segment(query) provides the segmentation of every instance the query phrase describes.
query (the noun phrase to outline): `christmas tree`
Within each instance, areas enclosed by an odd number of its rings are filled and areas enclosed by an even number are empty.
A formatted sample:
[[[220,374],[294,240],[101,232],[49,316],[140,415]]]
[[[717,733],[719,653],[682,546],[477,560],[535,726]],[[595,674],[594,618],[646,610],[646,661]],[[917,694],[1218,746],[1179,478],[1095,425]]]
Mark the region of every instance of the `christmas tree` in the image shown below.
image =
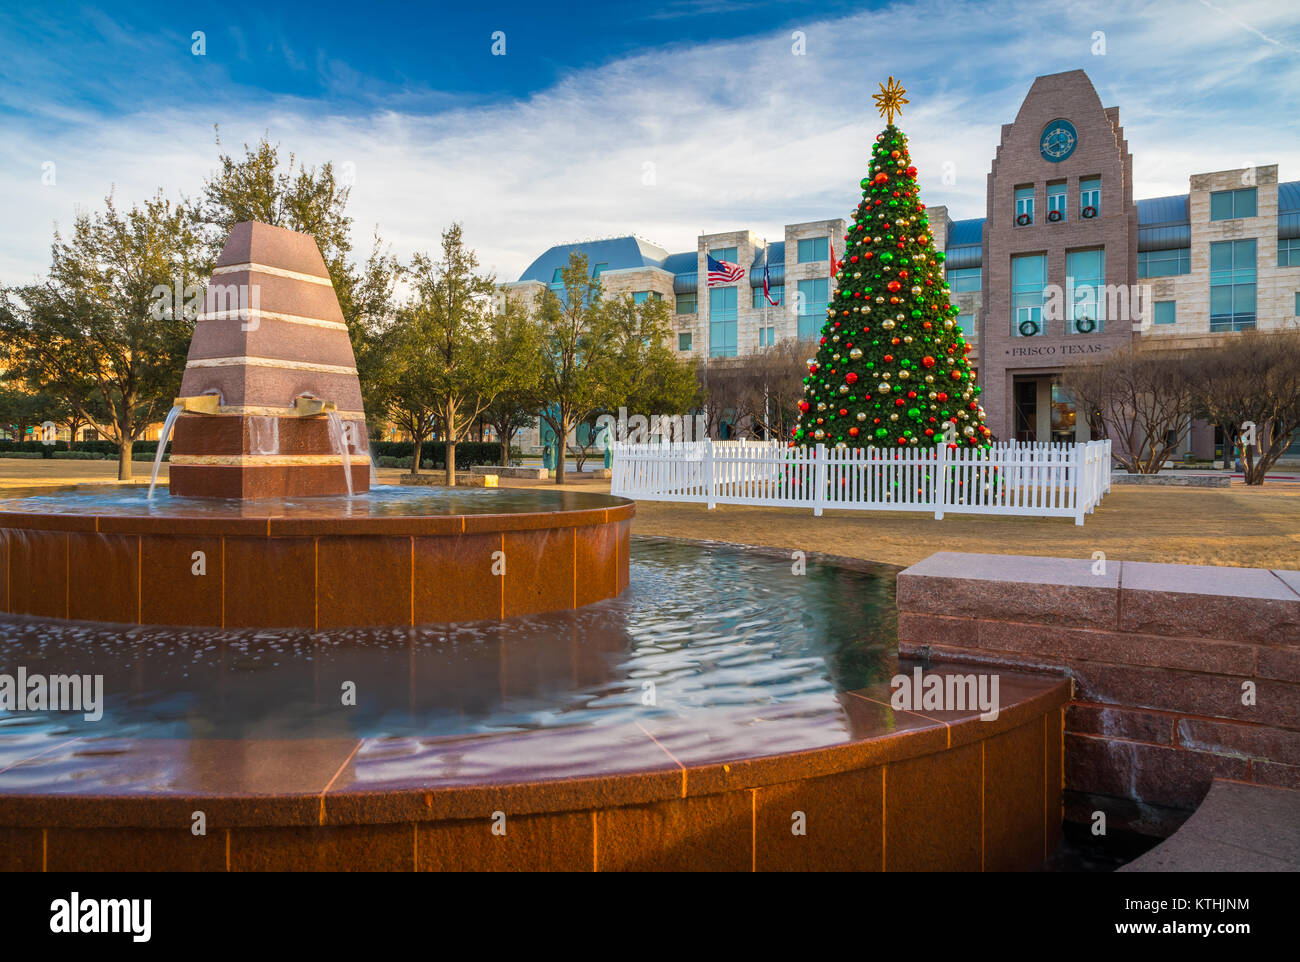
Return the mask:
[[[936,250],[904,134],[893,124],[893,114],[900,111],[905,91],[891,78],[874,97],[889,125],[876,138],[868,175],[861,182],[863,193],[847,235],[816,357],[811,358],[793,444],[841,447],[930,446],[948,441],[949,447],[989,447],[990,438],[967,353],[971,350],[955,320],[958,310],[951,302],[943,268],[944,252]]]

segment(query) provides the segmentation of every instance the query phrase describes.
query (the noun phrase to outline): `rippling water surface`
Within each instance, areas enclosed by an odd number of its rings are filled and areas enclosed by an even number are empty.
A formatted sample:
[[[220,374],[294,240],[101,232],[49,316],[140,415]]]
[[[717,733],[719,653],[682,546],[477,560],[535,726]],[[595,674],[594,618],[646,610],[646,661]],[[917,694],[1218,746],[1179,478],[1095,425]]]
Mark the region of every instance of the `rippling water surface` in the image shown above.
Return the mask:
[[[334,736],[447,735],[621,723],[659,713],[675,716],[791,701],[833,704],[835,694],[887,677],[895,650],[892,577],[808,561],[806,574],[795,575],[790,558],[711,545],[633,538],[630,587],[620,597],[570,612],[493,622],[340,631],[179,629],[54,622],[0,615],[0,672],[104,674],[104,718],[94,723],[69,713],[0,713],[0,737],[76,735],[176,738],[314,738]],[[356,706],[342,704],[346,684],[355,684]]]

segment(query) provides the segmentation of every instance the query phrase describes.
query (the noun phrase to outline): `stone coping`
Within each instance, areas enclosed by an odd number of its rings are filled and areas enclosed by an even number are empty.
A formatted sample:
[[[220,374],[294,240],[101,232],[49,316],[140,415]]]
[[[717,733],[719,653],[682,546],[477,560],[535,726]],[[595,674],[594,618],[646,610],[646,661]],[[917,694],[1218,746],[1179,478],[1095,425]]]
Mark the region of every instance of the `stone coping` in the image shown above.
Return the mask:
[[[218,514],[196,510],[192,512],[178,511],[162,515],[131,515],[106,510],[104,514],[19,512],[0,509],[0,529],[77,532],[128,535],[232,535],[270,538],[341,535],[384,535],[407,536],[470,534],[589,526],[629,520],[635,515],[635,502],[610,496],[609,501],[619,502],[606,507],[580,507],[495,514],[425,515],[340,515],[337,508],[316,512],[297,510],[291,515],[275,514],[255,501],[248,502],[237,512]]]
[[[950,751],[1014,730],[1063,707],[1072,693],[1067,678],[998,670],[1001,710],[996,720],[980,720],[978,710],[913,712],[890,708],[888,683],[813,702],[795,701],[756,711],[713,710],[686,718],[647,717],[644,722],[520,733],[426,738],[411,737],[280,740],[69,739],[48,741],[20,735],[0,739],[0,828],[171,828],[188,825],[193,811],[203,810],[213,826],[338,826],[490,817],[499,808],[518,814],[575,811],[710,796],[847,772]],[[916,665],[905,661],[899,670],[909,674]],[[968,674],[950,667],[937,674]]]
[[[951,617],[1246,642],[1278,646],[1300,646],[1300,571],[1170,564],[1012,555],[939,552],[901,572],[896,582],[899,612]]]

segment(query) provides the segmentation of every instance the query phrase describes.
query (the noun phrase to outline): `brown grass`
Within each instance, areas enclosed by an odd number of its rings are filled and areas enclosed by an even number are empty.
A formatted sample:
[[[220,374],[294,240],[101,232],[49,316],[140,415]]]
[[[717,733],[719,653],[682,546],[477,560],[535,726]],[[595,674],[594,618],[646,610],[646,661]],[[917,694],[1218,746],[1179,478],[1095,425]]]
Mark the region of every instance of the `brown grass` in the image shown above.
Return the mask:
[[[1300,484],[1272,483],[1256,489],[1237,484],[1225,489],[1163,488],[1116,485],[1081,528],[1070,520],[950,515],[938,522],[928,515],[881,512],[829,512],[817,519],[809,510],[720,506],[711,512],[702,505],[638,502],[634,533],[732,542],[821,552],[901,565],[912,564],[939,550],[1090,558],[1099,549],[1110,559],[1300,569]],[[0,459],[0,487],[114,482],[117,462]],[[580,481],[563,485],[566,490],[608,491],[608,482]],[[396,484],[401,470],[380,469],[381,481]],[[507,486],[554,487],[552,482],[505,481]],[[136,463],[136,481],[147,480],[150,464]]]

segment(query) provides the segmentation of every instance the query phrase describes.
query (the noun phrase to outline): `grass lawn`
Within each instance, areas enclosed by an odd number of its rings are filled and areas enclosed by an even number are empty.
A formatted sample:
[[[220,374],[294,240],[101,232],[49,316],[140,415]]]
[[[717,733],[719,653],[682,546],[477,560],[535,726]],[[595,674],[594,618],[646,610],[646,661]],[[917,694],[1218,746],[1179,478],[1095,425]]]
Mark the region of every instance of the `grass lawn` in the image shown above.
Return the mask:
[[[701,505],[639,502],[633,533],[724,541],[822,552],[902,565],[912,564],[939,550],[1077,557],[1086,558],[1101,549],[1108,559],[1300,569],[1300,484],[1275,483],[1252,489],[1238,483],[1226,489],[1164,488],[1116,485],[1081,528],[1065,517],[1052,519],[951,515],[937,522],[929,515],[888,512],[827,512],[820,519],[803,509],[720,506],[711,512]],[[81,483],[115,483],[117,462],[0,459],[0,488]],[[608,481],[582,481],[564,485],[569,490],[608,491]],[[554,487],[553,482],[503,480],[505,486]],[[146,483],[151,464],[135,463],[136,481]],[[397,483],[400,469],[381,469],[382,483]]]

